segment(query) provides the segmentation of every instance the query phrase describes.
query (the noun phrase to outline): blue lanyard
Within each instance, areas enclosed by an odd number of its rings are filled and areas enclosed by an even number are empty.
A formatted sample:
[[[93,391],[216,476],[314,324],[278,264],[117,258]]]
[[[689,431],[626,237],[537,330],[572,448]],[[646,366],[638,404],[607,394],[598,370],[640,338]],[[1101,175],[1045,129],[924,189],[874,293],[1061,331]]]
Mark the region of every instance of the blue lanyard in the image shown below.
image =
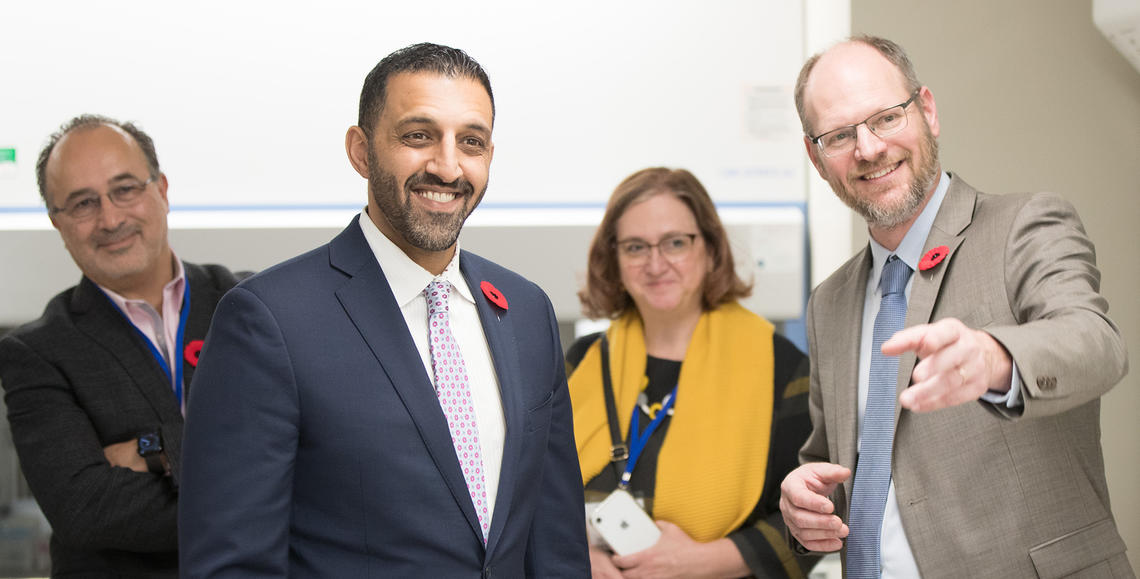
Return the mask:
[[[671,393],[665,398],[655,417],[644,430],[640,432],[640,408],[635,405],[630,422],[629,442],[629,456],[626,466],[619,483],[619,488],[624,489],[628,488],[633,471],[649,439],[663,421],[675,402],[677,391],[676,385]]]
[[[186,323],[190,309],[190,288],[189,279],[184,279],[184,293],[174,351],[174,359],[175,363],[173,385],[175,395],[180,409],[183,405],[183,394],[184,340]],[[109,296],[105,296],[126,320],[130,326],[140,337],[165,374],[168,381],[171,381],[171,369],[168,365],[164,356],[151,341],[130,319]]]
[[[184,297],[179,320],[178,330],[176,335],[175,360],[175,378],[174,385],[175,395],[178,402],[180,410],[184,410],[183,388],[184,360],[184,353],[185,349],[184,342],[186,325],[190,308],[190,289],[189,278],[184,279]],[[168,369],[167,376],[170,374]]]

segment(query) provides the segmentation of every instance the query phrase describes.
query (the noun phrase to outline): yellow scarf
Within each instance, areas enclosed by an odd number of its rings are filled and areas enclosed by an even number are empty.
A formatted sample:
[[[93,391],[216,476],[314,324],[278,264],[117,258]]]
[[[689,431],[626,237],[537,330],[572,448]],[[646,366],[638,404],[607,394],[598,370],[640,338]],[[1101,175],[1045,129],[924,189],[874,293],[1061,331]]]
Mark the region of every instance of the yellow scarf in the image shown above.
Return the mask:
[[[653,505],[654,517],[675,523],[694,539],[703,543],[723,537],[740,526],[754,509],[763,490],[772,418],[774,378],[773,325],[733,301],[701,315],[681,367],[675,410],[659,454]],[[591,346],[568,382],[575,416],[574,427],[584,484],[608,466],[611,442],[602,387],[600,340]],[[646,359],[643,325],[635,311],[616,319],[607,332],[614,394],[622,435],[628,433],[630,417],[644,379]]]

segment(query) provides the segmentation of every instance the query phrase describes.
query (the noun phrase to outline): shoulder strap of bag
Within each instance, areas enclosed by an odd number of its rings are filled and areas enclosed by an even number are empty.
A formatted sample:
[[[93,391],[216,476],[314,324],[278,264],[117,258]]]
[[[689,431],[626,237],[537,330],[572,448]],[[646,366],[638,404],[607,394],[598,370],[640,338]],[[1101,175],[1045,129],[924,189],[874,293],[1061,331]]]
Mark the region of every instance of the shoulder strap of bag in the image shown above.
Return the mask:
[[[610,462],[614,466],[619,480],[625,468],[625,464],[629,456],[629,449],[620,432],[620,422],[617,413],[610,371],[608,341],[606,336],[603,332],[601,339],[601,368],[608,423],[612,441]]]

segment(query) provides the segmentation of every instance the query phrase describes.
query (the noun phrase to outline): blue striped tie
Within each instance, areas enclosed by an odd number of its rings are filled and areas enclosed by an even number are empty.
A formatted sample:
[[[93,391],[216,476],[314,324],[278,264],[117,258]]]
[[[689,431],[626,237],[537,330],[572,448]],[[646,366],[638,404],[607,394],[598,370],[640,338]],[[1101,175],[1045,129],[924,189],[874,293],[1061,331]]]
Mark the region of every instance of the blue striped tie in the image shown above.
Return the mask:
[[[898,358],[884,356],[881,352],[882,343],[904,327],[907,305],[904,290],[912,271],[903,261],[893,255],[888,258],[881,275],[879,287],[882,293],[880,308],[874,323],[868,392],[862,427],[861,442],[852,495],[852,502],[848,519],[849,533],[847,540],[847,577],[853,579],[878,579],[880,575],[880,537],[883,515],[891,478],[891,466],[898,367]]]

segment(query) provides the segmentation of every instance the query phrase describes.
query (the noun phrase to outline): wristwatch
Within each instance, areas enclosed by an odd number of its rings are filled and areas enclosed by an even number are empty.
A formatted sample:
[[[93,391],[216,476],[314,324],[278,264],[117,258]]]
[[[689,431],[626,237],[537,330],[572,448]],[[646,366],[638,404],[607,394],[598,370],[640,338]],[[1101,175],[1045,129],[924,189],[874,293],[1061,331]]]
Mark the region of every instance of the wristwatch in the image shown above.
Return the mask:
[[[162,459],[163,446],[160,434],[156,431],[152,431],[138,436],[138,454],[145,459],[149,471],[158,474],[166,474],[166,468]]]

